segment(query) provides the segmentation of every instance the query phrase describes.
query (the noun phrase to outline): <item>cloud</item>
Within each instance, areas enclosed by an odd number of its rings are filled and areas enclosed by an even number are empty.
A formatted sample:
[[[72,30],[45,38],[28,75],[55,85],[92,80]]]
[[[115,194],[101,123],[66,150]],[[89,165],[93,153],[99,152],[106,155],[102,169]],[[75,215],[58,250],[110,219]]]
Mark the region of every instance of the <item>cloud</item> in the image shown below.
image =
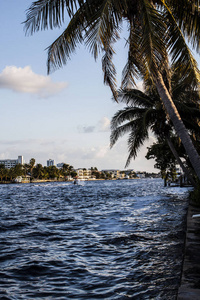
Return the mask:
[[[27,66],[23,68],[18,68],[15,66],[6,66],[4,70],[0,74],[0,89],[8,89],[16,92],[23,93],[34,94],[42,98],[46,98],[55,94],[66,88],[67,84],[66,82],[60,82],[54,83],[49,76],[45,76],[37,74],[33,72],[30,66]]]
[[[103,117],[98,123],[97,128],[98,126],[99,131],[101,131],[105,132],[110,131],[110,121],[107,117]]]
[[[78,126],[78,131],[81,133],[90,133],[94,132],[95,128],[95,126]]]
[[[82,126],[80,125],[76,128],[78,128],[78,132],[81,133],[85,133],[102,132],[109,132],[110,130],[110,121],[107,117],[103,117],[95,126],[89,125],[88,126],[84,125]]]

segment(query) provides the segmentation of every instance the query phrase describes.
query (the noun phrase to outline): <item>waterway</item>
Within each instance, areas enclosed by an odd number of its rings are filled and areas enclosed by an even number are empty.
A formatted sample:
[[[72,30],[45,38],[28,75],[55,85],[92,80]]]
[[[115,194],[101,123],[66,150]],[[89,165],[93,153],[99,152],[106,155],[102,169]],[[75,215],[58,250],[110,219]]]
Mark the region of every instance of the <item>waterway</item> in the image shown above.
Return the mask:
[[[140,180],[89,181],[76,185],[68,182],[58,183],[26,184],[0,185],[0,299],[8,300],[51,299],[63,300],[70,299],[107,299],[111,300],[120,299],[176,299],[181,273],[185,232],[185,223],[188,204],[188,188],[164,187],[162,179],[142,179]]]

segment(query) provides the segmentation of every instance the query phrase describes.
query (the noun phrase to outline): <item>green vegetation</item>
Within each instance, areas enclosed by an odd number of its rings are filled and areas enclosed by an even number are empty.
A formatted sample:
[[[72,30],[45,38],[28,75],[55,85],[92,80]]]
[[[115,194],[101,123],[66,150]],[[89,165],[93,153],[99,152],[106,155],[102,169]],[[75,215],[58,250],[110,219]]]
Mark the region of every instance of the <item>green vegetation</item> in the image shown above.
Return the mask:
[[[117,112],[112,119],[111,124],[111,147],[113,147],[121,136],[128,134],[128,149],[129,155],[126,164],[128,166],[132,158],[135,158],[140,148],[149,137],[149,132],[154,133],[154,136],[159,140],[149,150],[146,157],[147,159],[156,158],[156,162],[155,167],[161,170],[162,177],[166,180],[174,180],[176,172],[176,164],[179,164],[193,185],[195,186],[196,184],[192,175],[190,164],[184,148],[181,143],[179,138],[174,134],[174,127],[172,123],[169,119],[163,106],[160,101],[160,97],[154,85],[151,84],[151,80],[149,79],[144,88],[144,92],[136,89],[122,89],[118,91],[118,101],[126,104],[126,107]],[[187,84],[183,83],[182,78],[174,67],[171,71],[171,93],[174,99],[174,102],[178,108],[181,117],[197,149],[199,149],[199,135],[200,129],[199,122],[200,118],[199,99],[200,101],[199,93]],[[180,159],[180,157],[184,159],[185,163]]]
[[[155,159],[156,163],[156,164],[153,166],[161,171],[161,175],[164,180],[164,185],[166,186],[167,185],[167,181],[174,181],[176,178],[177,173],[176,172],[176,160],[167,143],[160,140],[158,142],[153,144],[152,146],[148,148],[148,151],[146,157],[148,159]]]
[[[0,165],[0,181],[12,181],[19,176],[24,176],[25,178],[30,177],[30,180],[39,179],[52,180],[52,179],[56,180],[60,180],[61,178],[64,180],[70,177],[74,177],[78,174],[74,171],[73,167],[68,164],[63,164],[63,168],[59,169],[55,166],[44,167],[40,164],[35,164],[35,160],[33,157],[28,164],[23,164],[25,165],[18,164],[14,167],[7,169],[4,165]]]

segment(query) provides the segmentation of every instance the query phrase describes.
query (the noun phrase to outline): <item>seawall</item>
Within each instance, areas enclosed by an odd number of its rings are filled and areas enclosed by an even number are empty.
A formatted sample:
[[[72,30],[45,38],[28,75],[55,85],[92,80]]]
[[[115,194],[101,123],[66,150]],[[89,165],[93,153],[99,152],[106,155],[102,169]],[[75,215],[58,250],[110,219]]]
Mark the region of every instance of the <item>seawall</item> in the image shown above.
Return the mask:
[[[183,265],[182,271],[181,282],[178,292],[177,300],[200,300],[200,217],[193,218],[193,215],[200,214],[200,207],[193,206],[192,204],[189,204],[187,215],[187,225],[186,232],[185,249]]]

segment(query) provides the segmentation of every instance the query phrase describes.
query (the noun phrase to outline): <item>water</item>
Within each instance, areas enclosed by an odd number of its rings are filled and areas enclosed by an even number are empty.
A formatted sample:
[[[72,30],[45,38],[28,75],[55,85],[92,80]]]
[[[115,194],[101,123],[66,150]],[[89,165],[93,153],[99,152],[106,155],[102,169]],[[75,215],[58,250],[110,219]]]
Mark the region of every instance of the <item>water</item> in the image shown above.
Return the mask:
[[[184,239],[185,217],[187,209],[188,188],[164,188],[162,180],[158,179],[143,179],[141,180],[91,181],[77,186],[70,183],[56,183],[0,185],[0,295],[0,299],[24,300],[35,299],[107,299],[111,300],[120,299],[175,299],[180,279]]]

